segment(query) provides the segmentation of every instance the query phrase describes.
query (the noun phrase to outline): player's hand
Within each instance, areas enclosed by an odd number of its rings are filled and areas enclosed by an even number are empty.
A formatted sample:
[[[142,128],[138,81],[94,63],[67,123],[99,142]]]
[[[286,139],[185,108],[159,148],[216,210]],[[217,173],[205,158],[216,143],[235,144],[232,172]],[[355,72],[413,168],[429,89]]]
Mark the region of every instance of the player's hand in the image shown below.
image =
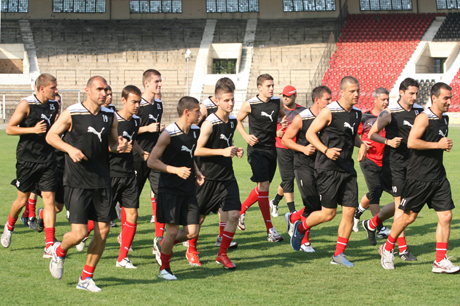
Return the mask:
[[[205,177],[200,171],[196,171],[196,176],[197,182],[199,186],[203,185],[205,178]]]
[[[126,149],[122,152],[119,153],[130,153],[132,150],[132,140],[130,140],[127,144],[127,145]]]
[[[225,157],[232,157],[236,155],[237,153],[237,147],[235,146],[232,146],[222,149],[222,155]]]
[[[250,146],[254,146],[257,142],[258,144],[258,138],[256,136],[252,135],[247,135],[249,136],[246,136],[245,140]]]
[[[191,168],[183,167],[179,167],[175,169],[175,174],[181,178],[185,180],[186,179],[190,176],[191,172]]]
[[[442,137],[438,142],[438,148],[441,149],[445,150],[449,153],[453,145],[453,141],[452,140],[447,138],[448,137]]]
[[[285,115],[280,122],[280,123],[282,127],[282,128],[286,129],[288,125],[287,119]]]
[[[147,161],[149,157],[149,152],[145,151],[144,151],[142,156],[145,162],[146,161]]]
[[[87,160],[87,158],[79,149],[73,148],[74,149],[70,150],[67,152],[69,156],[72,160],[73,162],[77,163],[82,161],[83,160]]]
[[[34,127],[34,133],[37,134],[41,134],[46,132],[47,130],[47,125],[44,120],[40,120]]]
[[[158,132],[160,131],[160,124],[158,123],[152,123],[147,126],[147,131],[151,133]]]
[[[364,161],[366,159],[367,149],[368,149],[367,145],[363,142],[363,143],[360,147],[360,148],[358,152],[358,162]]]
[[[314,154],[316,150],[316,149],[313,145],[309,144],[308,145],[304,147],[303,152],[305,155],[309,156]]]
[[[281,130],[277,130],[276,132],[276,136],[280,138],[282,138],[284,134],[284,131],[280,129]]]
[[[395,137],[392,139],[387,141],[387,144],[392,147],[394,148],[398,148],[399,147],[402,140],[402,137]]]
[[[326,155],[329,159],[333,160],[337,160],[340,155],[340,152],[343,150],[339,148],[328,148]]]
[[[237,150],[237,156],[238,158],[242,158],[244,154],[244,149],[240,147],[238,147]]]
[[[371,147],[374,147],[370,144],[373,142],[369,141],[362,141],[366,146],[368,151]]]
[[[132,143],[131,145],[131,149],[127,152],[125,151],[127,150],[129,145],[127,139],[121,136],[118,136],[118,144],[117,151],[118,153],[129,153],[130,152],[132,148]],[[131,141],[129,142],[131,143]]]
[[[162,132],[165,128],[165,124],[162,124],[160,128],[160,132]]]

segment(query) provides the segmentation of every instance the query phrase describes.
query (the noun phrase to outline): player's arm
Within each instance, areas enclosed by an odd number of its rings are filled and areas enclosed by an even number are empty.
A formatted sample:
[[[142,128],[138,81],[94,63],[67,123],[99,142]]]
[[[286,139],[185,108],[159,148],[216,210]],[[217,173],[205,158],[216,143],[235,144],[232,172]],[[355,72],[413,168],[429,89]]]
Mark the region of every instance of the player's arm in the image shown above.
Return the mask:
[[[298,115],[297,115],[292,122],[288,127],[284,134],[284,135],[281,141],[283,145],[290,149],[295,151],[302,152],[306,155],[308,156],[313,154],[316,150],[314,146],[310,144],[306,146],[301,145],[295,142],[294,139],[298,133],[302,128],[302,118]]]
[[[356,159],[360,162],[367,158],[366,157],[368,146],[365,142],[360,139],[358,132],[355,136],[355,146],[359,148],[358,155],[358,159]]]
[[[152,123],[146,126],[139,127],[138,135],[139,134],[140,134],[148,132],[150,133],[159,132],[160,123]]]
[[[308,141],[319,151],[326,155],[329,159],[335,160],[339,157],[341,148],[329,148],[320,141],[318,134],[323,128],[330,124],[331,120],[332,120],[332,116],[331,112],[329,108],[323,108],[320,112],[316,118],[315,118],[307,131],[306,136]]]
[[[191,169],[186,167],[176,167],[164,164],[160,159],[163,153],[166,148],[170,143],[170,136],[169,132],[165,131],[161,133],[161,134],[155,146],[152,150],[147,161],[147,166],[152,169],[166,173],[176,174],[183,179],[187,179],[191,173]]]
[[[132,148],[132,140],[128,142],[124,137],[120,136],[118,136],[118,121],[116,117],[117,116],[114,116],[110,134],[109,135],[109,150],[114,153],[127,153],[131,152]]]
[[[429,121],[428,116],[424,113],[422,113],[415,118],[414,124],[410,132],[407,145],[409,149],[422,150],[440,149],[445,150],[449,152],[453,144],[452,140],[446,137],[442,137],[438,142],[428,142],[422,139],[423,135],[428,127],[429,125]]]
[[[280,99],[280,106],[279,113],[278,117],[281,118],[285,117],[284,106],[283,107],[283,103]]]
[[[253,135],[249,135],[245,130],[243,125],[242,122],[251,112],[250,106],[248,101],[245,101],[242,105],[242,106],[237,116],[237,129],[244,139],[250,146],[254,146],[258,141],[257,137]]]
[[[147,160],[149,156],[149,152],[143,150],[138,143],[136,139],[133,143],[133,150],[140,155],[143,159],[145,161]]]
[[[194,162],[195,174],[197,182],[199,185],[199,186],[203,185],[205,178],[205,177],[200,170],[197,165],[195,161]]]
[[[395,148],[399,146],[401,142],[402,138],[400,137],[396,137],[392,139],[388,139],[380,135],[379,132],[384,129],[387,125],[391,123],[391,112],[387,109],[383,109],[380,113],[378,118],[370,130],[368,135],[369,139],[370,139],[376,142],[391,146],[391,147]]]
[[[204,157],[205,156],[217,156],[232,157],[236,155],[237,151],[237,146],[230,146],[226,148],[220,149],[216,149],[206,148],[205,146],[210,137],[212,133],[212,123],[205,120],[201,126],[200,135],[197,142],[197,147],[194,154],[196,156]]]
[[[66,109],[61,115],[58,120],[54,123],[48,132],[46,136],[46,140],[48,144],[61,151],[67,153],[72,160],[77,163],[83,160],[87,160],[86,156],[78,149],[63,141],[60,136],[65,132],[71,130],[72,126],[71,113]]]
[[[39,121],[34,127],[20,127],[18,126],[24,118],[28,116],[30,109],[29,104],[26,100],[22,100],[18,105],[15,110],[7,126],[6,131],[7,135],[13,135],[36,134],[41,134],[46,132],[47,126],[44,120]]]
[[[198,125],[199,125],[207,118],[208,114],[206,106],[202,103],[200,103],[199,108],[200,106],[200,111],[201,115],[199,119]]]

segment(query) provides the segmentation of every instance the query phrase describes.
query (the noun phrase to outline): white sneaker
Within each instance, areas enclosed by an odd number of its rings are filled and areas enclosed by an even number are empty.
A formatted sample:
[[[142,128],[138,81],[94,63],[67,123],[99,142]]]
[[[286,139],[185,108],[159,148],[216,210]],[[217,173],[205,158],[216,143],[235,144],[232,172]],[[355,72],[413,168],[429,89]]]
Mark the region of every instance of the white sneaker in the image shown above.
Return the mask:
[[[294,230],[294,225],[295,224],[291,223],[290,218],[292,214],[293,213],[287,212],[285,215],[285,220],[287,224],[287,231],[290,237],[292,237]]]
[[[245,213],[244,213],[240,215],[238,223],[238,228],[243,231],[245,230]]]
[[[155,223],[155,217],[153,214],[150,221],[150,223]]]
[[[120,233],[117,237],[117,241],[121,246],[122,240],[122,233]],[[128,251],[131,252],[133,251],[132,246],[130,246]]]
[[[161,256],[161,242],[163,238],[164,237],[155,237],[154,242],[154,248],[156,249],[155,258],[159,266],[161,267],[162,263]],[[161,275],[161,270],[160,273]]]
[[[122,220],[121,219],[121,206],[119,202],[118,201],[115,207],[117,212],[117,215],[118,219]]]
[[[433,265],[432,272],[437,273],[449,273],[447,274],[457,273],[459,270],[460,272],[460,267],[456,266],[454,266],[450,260],[449,261],[450,257],[449,258],[445,257],[444,259],[439,262],[435,261],[434,261]]]
[[[172,273],[170,269],[162,269],[164,270],[160,270],[158,277],[167,280],[177,280],[177,277]]]
[[[301,245],[301,250],[308,253],[312,253],[316,251],[312,248],[312,247],[310,242],[308,242]]]
[[[133,265],[131,261],[126,257],[127,258],[122,259],[122,261],[120,262],[117,261],[116,263],[116,267],[122,267],[128,269],[137,269],[137,267]]]
[[[394,269],[394,251],[390,252],[385,249],[385,244],[382,244],[379,249],[379,252],[381,256],[381,264],[384,269]]]
[[[274,205],[272,199],[269,203],[271,212],[271,216],[273,217],[277,217],[279,216],[278,209],[278,205]]]
[[[76,249],[78,252],[82,252],[85,248],[86,246],[86,242],[88,238],[89,237],[85,237],[80,243],[76,245]]]
[[[98,292],[102,291],[101,288],[100,288],[97,286],[92,278],[87,278],[84,280],[80,279],[82,278],[80,276],[79,281],[76,287],[78,289],[80,289],[92,292]]]
[[[4,231],[1,237],[1,243],[3,247],[7,248],[10,246],[11,242],[12,235],[13,231],[10,231],[7,226],[7,224],[5,224],[4,229]]]
[[[187,239],[186,241],[183,242],[182,245],[187,248],[189,247],[189,243]]]
[[[57,279],[61,279],[63,275],[64,265],[65,258],[61,258],[56,255],[56,250],[61,243],[60,242],[56,242],[53,246],[52,252],[52,256],[49,267],[51,273],[53,277]]]
[[[283,240],[284,239],[277,231],[273,226],[269,231],[267,235],[267,240],[270,242],[279,242]]]
[[[359,226],[360,220],[359,218],[355,218],[354,216],[353,220],[354,224],[353,222],[353,230],[354,232],[358,232],[359,230]]]
[[[218,235],[215,245],[216,247],[220,247],[222,242],[222,237],[219,237]],[[238,247],[238,244],[236,242],[232,241],[230,244],[229,249],[230,249],[234,248],[233,249]]]
[[[384,225],[381,230],[377,233],[377,238],[382,239],[387,239],[391,231],[392,230],[388,228],[387,229]]]
[[[47,248],[45,247],[44,251],[43,258],[52,258],[53,252],[53,245],[52,245]]]

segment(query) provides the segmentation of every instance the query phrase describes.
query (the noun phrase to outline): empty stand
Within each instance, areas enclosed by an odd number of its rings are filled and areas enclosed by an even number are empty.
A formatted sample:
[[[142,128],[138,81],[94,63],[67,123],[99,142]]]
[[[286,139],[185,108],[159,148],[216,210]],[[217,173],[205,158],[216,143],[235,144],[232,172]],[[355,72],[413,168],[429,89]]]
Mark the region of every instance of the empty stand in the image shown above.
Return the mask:
[[[459,41],[460,39],[460,13],[449,13],[446,18],[445,20],[437,32],[433,41],[438,41],[442,42],[449,41]]]
[[[431,97],[430,95],[431,91],[431,87],[436,83],[435,80],[431,80],[427,79],[425,80],[421,79],[423,80],[417,80],[420,86],[419,87],[418,97],[417,98],[416,103],[420,105],[425,106]]]
[[[452,81],[450,85],[452,88],[453,94],[451,104],[450,111],[455,112],[460,112],[460,100],[459,96],[460,90],[460,70],[459,70]]]

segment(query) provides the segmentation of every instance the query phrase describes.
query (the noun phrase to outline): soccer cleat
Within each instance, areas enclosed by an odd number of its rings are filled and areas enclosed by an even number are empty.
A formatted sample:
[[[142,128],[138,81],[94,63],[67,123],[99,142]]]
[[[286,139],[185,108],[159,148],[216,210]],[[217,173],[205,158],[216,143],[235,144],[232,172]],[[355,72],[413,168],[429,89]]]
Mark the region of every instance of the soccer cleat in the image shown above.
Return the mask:
[[[190,265],[195,266],[201,266],[201,261],[200,263],[199,258],[198,256],[199,252],[190,252],[186,251],[186,257]]]
[[[272,217],[277,217],[279,216],[278,209],[278,205],[274,205],[272,199],[269,203],[270,207],[270,209]]]
[[[381,264],[384,269],[394,269],[394,253],[392,250],[391,252],[386,250],[385,247],[385,243],[381,245],[379,249],[379,252],[381,256]]]
[[[460,267],[456,266],[454,266],[452,262],[449,260],[450,256],[449,258],[445,257],[444,259],[439,262],[435,261],[434,261],[433,265],[432,272],[437,273],[449,273],[447,274],[457,273],[459,270],[460,272]]]
[[[39,231],[38,230],[38,222],[36,218],[37,217],[32,217],[30,218],[29,219],[29,228],[35,230]]]
[[[158,277],[167,280],[177,280],[177,278],[172,272],[170,269],[165,269],[161,270],[160,268],[160,272],[158,276]]]
[[[376,238],[375,235],[375,230],[376,229],[372,230],[368,227],[368,224],[370,220],[364,220],[362,223],[363,228],[366,230],[367,234],[367,238],[370,244],[374,246],[377,244]]]
[[[156,261],[161,268],[162,263],[161,256],[161,242],[163,238],[164,237],[155,237],[154,242],[154,247],[156,250],[155,257]],[[160,273],[161,275],[161,270]]]
[[[111,229],[113,227],[118,227],[118,226],[114,221],[110,221],[110,225]]]
[[[221,254],[223,255],[218,255],[216,258],[216,263],[217,263],[224,266],[225,269],[235,269],[236,267],[236,265],[230,260],[226,254]]]
[[[44,209],[43,208],[39,208],[38,211],[37,216],[38,214],[37,225],[37,230],[39,233],[43,231],[45,226],[44,225],[44,220],[40,217],[41,213]]]
[[[23,222],[24,226],[29,227],[29,221],[27,217],[21,216],[20,221]]]
[[[331,264],[341,265],[342,266],[350,268],[354,266],[354,264],[347,260],[346,255],[343,253],[340,254],[332,257]]]
[[[292,214],[293,213],[287,212],[285,215],[285,220],[287,224],[287,233],[288,233],[290,237],[292,237],[294,230],[294,225],[295,224],[291,223],[290,218]]]
[[[43,258],[52,258],[53,252],[53,245],[52,245],[47,248],[45,247],[44,251]]]
[[[119,202],[117,202],[116,206],[115,206],[117,214],[118,219],[121,220],[121,206]]]
[[[155,217],[153,214],[150,221],[150,223],[155,223]]]
[[[13,232],[8,229],[7,224],[5,224],[4,229],[4,231],[1,237],[1,243],[3,247],[7,248],[10,246]]]
[[[294,223],[294,229],[293,234],[291,237],[290,242],[291,246],[295,251],[299,251],[301,249],[302,241],[305,235],[305,233],[300,233],[299,228],[300,225],[301,227],[301,222],[302,221],[298,220]]]
[[[244,213],[240,215],[238,223],[238,228],[243,231],[245,230],[245,213]]]
[[[218,235],[215,245],[216,247],[220,247],[222,242],[222,237],[219,237]],[[238,246],[237,242],[232,241],[230,244],[229,249],[236,249]],[[188,245],[187,246],[188,248]]]
[[[308,253],[312,253],[316,251],[312,248],[312,247],[310,242],[308,242],[301,245],[301,250]]]
[[[277,230],[273,227],[271,228],[270,228],[268,233],[267,234],[267,240],[270,242],[279,242],[285,239],[277,232]]]
[[[80,243],[76,245],[76,249],[78,252],[82,252],[85,248],[86,246],[86,242],[88,238],[89,237],[85,237]]]
[[[117,237],[117,241],[121,246],[122,240],[122,233],[120,233]],[[133,251],[132,246],[130,246],[128,251]]]
[[[123,260],[119,262],[118,260],[116,263],[116,267],[120,267],[128,269],[137,269],[137,267],[133,265],[131,261],[126,257],[127,258],[121,259]]]
[[[98,292],[102,291],[95,283],[93,279],[89,277],[84,280],[80,279],[82,278],[80,276],[79,281],[76,287],[78,289],[84,290],[92,292]]]
[[[354,232],[358,232],[359,230],[359,225],[360,219],[355,216],[353,220],[354,224],[353,222],[353,230]]]
[[[387,239],[389,235],[391,230],[387,228],[384,225],[379,232],[377,234],[377,238],[382,239]]]
[[[399,256],[402,260],[409,261],[417,261],[417,258],[413,255],[410,253],[409,249],[406,249],[404,252],[400,253],[399,252]]]
[[[65,258],[58,257],[56,254],[56,250],[59,246],[62,243],[58,242],[54,243],[52,251],[52,256],[49,267],[52,276],[57,279],[61,279],[63,275]]]

